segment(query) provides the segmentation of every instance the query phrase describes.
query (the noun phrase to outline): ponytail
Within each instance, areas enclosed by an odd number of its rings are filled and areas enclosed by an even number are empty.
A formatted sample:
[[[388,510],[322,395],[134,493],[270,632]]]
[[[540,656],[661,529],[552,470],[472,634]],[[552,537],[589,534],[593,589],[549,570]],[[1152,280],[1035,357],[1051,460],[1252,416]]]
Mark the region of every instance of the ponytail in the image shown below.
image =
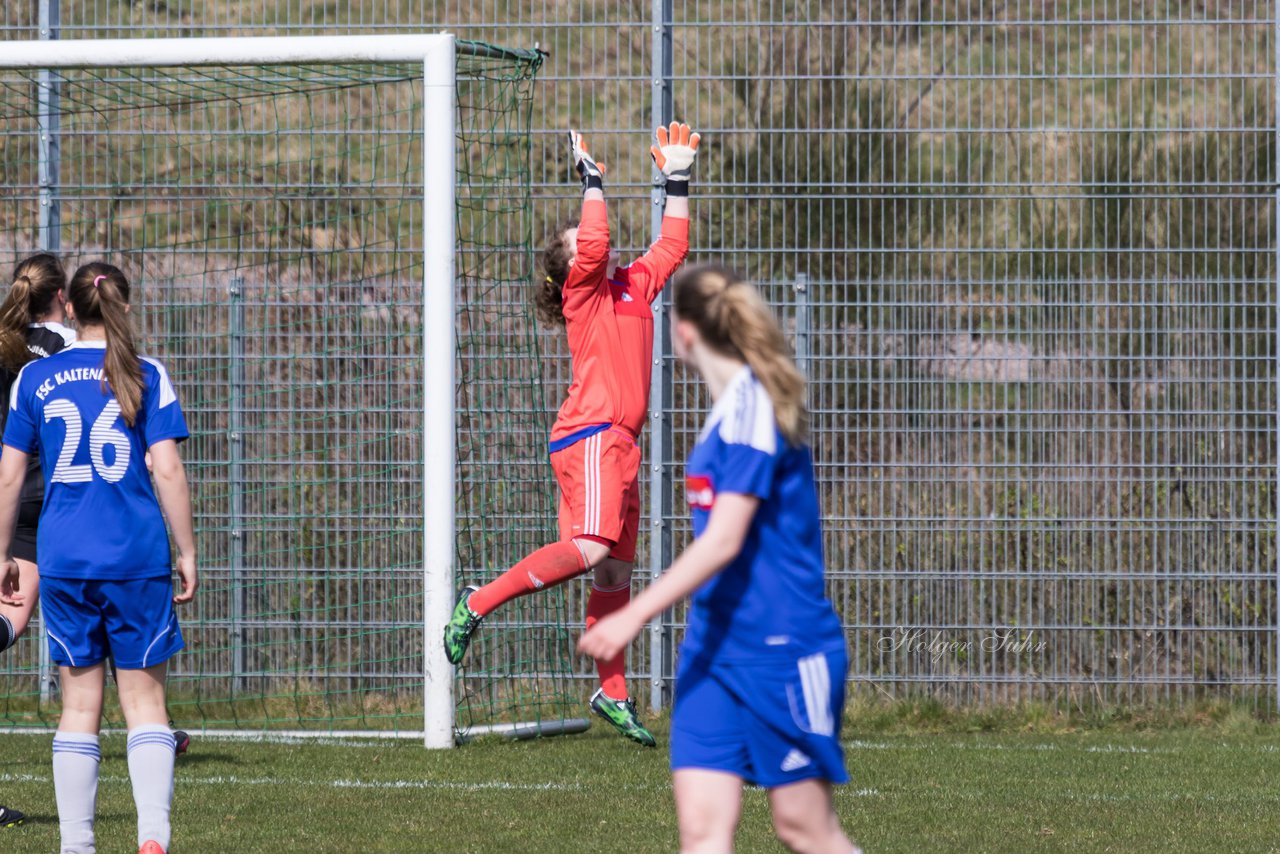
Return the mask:
[[[804,405],[805,379],[796,366],[789,346],[774,316],[755,288],[730,269],[714,265],[699,265],[687,269],[676,280],[674,290],[674,310],[680,319],[692,322],[707,345],[718,352],[745,361],[770,397],[779,429],[789,444],[795,446],[805,443],[808,429],[808,415]]]
[[[104,391],[108,388],[119,404],[124,422],[132,428],[142,407],[143,375],[128,315],[130,285],[124,275],[118,268],[101,261],[80,266],[72,278],[68,290],[68,298],[72,305],[77,321],[82,325],[103,325],[106,341],[104,360]]]
[[[30,257],[19,263],[14,272],[13,282],[0,308],[0,366],[15,373],[35,357],[28,348],[26,334],[28,325],[48,313],[57,294],[65,285],[65,273],[61,264],[55,256],[42,253]]]
[[[0,306],[0,365],[12,372],[17,372],[29,361],[35,357],[27,347],[26,331],[29,321],[29,307],[32,284],[27,275],[20,275],[14,280],[4,301]]]

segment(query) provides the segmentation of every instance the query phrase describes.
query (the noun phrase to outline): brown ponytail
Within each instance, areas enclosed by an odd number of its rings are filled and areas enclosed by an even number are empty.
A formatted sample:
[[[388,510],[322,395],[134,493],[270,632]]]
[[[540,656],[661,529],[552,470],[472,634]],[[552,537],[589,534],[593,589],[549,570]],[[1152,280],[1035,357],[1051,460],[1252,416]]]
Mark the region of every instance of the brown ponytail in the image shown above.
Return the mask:
[[[571,268],[572,251],[566,236],[568,231],[578,227],[578,221],[566,221],[558,226],[544,248],[542,255],[543,271],[537,283],[534,298],[535,313],[544,324],[563,327],[566,323],[563,312],[563,288]]]
[[[79,267],[68,286],[68,299],[71,304],[77,321],[81,326],[102,325],[105,333],[104,382],[119,403],[125,423],[133,427],[141,407],[143,376],[127,312],[130,289],[128,281],[118,268],[102,262],[95,262]]]
[[[56,295],[65,285],[65,271],[55,255],[40,253],[21,261],[14,270],[13,282],[0,308],[0,365],[15,373],[35,357],[27,347],[26,331],[29,324],[49,313]]]
[[[774,316],[755,288],[730,269],[715,265],[699,265],[688,268],[678,276],[674,284],[674,309],[678,318],[693,323],[705,343],[717,352],[746,362],[771,399],[778,426],[787,442],[794,446],[806,440],[808,416],[804,405],[805,381],[795,364],[790,348]]]

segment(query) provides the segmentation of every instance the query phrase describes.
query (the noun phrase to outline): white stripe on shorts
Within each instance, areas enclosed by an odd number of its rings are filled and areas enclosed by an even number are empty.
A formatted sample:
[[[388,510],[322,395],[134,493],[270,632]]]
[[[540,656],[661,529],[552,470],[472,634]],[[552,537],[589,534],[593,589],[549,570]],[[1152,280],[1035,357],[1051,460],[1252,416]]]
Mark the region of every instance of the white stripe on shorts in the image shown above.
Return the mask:
[[[169,631],[170,625],[175,617],[171,614],[169,619],[166,623],[164,629],[158,634],[154,638],[145,650],[142,663],[142,668],[145,669],[148,667],[148,661],[149,655],[152,649]]]
[[[834,729],[831,708],[831,686],[828,665],[824,654],[819,653],[799,660],[798,665],[805,702],[810,731],[815,734],[829,736],[834,735]]]
[[[71,668],[77,666],[73,657],[66,643],[52,632],[48,631],[46,626],[46,632],[50,638],[51,638],[62,647],[70,663]]]
[[[598,433],[584,440],[584,470],[585,498],[583,535],[599,536],[600,504],[600,448],[601,434]]]
[[[600,468],[601,447],[603,438],[602,433],[593,437],[593,475],[594,491],[592,507],[592,534],[599,536],[600,530],[601,481]]]
[[[583,449],[583,478],[584,488],[583,521],[582,534],[590,534],[590,509],[591,500],[590,457],[590,446],[591,436],[581,442]]]

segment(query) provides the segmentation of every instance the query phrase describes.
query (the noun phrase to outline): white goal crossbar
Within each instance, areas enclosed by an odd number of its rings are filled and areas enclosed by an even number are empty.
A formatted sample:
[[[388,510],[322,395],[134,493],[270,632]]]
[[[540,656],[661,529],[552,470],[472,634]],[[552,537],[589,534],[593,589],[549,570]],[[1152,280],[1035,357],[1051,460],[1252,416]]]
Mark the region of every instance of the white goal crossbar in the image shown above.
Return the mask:
[[[353,36],[247,37],[24,41],[6,42],[0,68],[23,69],[45,69],[102,67],[129,68],[152,67],[272,65],[347,63],[397,63],[424,62],[437,53],[450,59],[450,69],[457,50],[473,55],[486,52],[485,46],[457,42],[451,33]]]

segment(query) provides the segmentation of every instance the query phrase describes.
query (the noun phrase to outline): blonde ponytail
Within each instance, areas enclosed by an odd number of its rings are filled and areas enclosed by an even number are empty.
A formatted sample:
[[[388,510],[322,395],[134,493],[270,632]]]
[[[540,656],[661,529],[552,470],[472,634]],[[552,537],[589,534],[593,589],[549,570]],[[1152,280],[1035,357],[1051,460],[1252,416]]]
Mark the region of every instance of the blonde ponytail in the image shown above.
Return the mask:
[[[677,317],[694,323],[706,344],[721,353],[745,361],[770,397],[779,429],[788,443],[794,446],[803,444],[807,439],[808,415],[804,405],[805,379],[796,366],[789,346],[774,316],[755,288],[730,269],[714,265],[698,265],[687,269],[677,279],[674,286],[674,306]]]
[[[805,381],[795,364],[791,350],[773,315],[755,288],[746,283],[736,282],[725,289],[721,298],[724,304],[728,336],[747,363],[771,399],[779,429],[790,445],[796,446],[804,443],[807,437],[808,419],[805,407]]]

